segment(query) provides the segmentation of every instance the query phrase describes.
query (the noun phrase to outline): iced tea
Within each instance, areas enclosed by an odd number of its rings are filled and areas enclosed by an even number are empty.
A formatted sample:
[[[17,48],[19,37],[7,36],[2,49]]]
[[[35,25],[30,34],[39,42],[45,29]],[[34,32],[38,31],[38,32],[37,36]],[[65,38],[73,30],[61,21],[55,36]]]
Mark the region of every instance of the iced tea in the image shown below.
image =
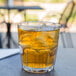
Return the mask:
[[[30,30],[26,30],[19,28],[18,29],[19,43],[21,46],[23,50],[22,56],[23,66],[25,66],[33,68],[44,68],[53,66],[54,64],[56,53],[57,49],[56,51],[58,43],[59,29],[54,30],[50,31],[38,31]]]

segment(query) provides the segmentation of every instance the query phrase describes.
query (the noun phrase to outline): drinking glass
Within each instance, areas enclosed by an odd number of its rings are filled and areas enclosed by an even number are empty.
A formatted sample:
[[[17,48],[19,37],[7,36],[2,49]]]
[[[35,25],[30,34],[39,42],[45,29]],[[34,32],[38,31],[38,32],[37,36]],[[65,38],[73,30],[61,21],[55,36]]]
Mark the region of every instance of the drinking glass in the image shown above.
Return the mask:
[[[57,48],[58,46],[59,32],[61,26],[59,24],[48,22],[37,21],[39,22],[35,21],[37,22],[33,21],[30,21],[32,22],[24,22],[19,24],[18,28],[19,44],[20,48],[22,48],[22,59],[23,69],[26,71],[34,73],[42,73],[50,71],[53,69],[55,63]]]

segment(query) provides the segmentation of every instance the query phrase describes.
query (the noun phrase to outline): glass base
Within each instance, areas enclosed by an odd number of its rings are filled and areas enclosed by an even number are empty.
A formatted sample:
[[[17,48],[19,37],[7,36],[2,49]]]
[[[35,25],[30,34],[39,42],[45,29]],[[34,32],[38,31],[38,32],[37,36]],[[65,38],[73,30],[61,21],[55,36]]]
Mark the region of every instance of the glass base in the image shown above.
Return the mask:
[[[33,68],[25,66],[23,66],[23,69],[28,72],[35,73],[45,73],[50,71],[54,69],[54,66],[43,68]]]

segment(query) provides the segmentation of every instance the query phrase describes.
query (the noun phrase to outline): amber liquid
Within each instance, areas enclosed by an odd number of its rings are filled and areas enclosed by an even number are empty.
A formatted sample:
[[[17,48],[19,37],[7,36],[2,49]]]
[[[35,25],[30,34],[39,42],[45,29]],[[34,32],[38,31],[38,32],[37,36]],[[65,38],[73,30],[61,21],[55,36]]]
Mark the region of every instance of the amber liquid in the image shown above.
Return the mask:
[[[33,68],[44,68],[49,67],[53,65],[54,65],[55,58],[56,54],[57,44],[58,46],[58,40],[59,30],[51,31],[28,31],[20,29],[18,29],[19,35],[18,34],[19,38],[19,43],[23,49],[22,60],[24,66],[27,66]]]

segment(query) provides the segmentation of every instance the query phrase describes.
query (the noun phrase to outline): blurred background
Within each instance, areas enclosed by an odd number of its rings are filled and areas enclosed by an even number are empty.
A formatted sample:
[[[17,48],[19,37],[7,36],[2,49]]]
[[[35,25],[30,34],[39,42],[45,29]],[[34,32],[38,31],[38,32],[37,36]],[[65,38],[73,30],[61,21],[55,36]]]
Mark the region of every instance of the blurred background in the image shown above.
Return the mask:
[[[61,33],[60,33],[61,35],[59,43],[61,45],[58,47],[65,47],[63,48],[70,47],[76,47],[76,40],[75,42],[76,36],[76,0],[0,0],[0,48],[18,48],[18,35],[17,26],[20,22],[27,21],[48,21],[56,23],[60,23],[61,25],[65,25],[65,29],[61,29]]]

